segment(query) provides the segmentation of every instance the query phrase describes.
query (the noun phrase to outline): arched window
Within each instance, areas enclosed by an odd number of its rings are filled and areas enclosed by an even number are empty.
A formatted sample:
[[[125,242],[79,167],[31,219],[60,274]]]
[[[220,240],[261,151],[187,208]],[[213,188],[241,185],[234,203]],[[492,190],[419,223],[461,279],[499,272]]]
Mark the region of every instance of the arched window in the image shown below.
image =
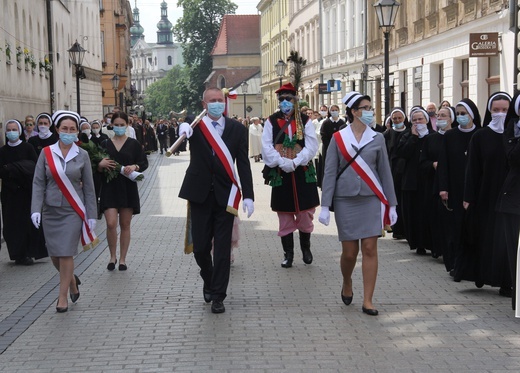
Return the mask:
[[[221,89],[226,87],[226,80],[224,76],[220,75],[218,79],[217,87]]]
[[[167,58],[167,62],[170,67],[172,64],[172,56],[168,56]]]

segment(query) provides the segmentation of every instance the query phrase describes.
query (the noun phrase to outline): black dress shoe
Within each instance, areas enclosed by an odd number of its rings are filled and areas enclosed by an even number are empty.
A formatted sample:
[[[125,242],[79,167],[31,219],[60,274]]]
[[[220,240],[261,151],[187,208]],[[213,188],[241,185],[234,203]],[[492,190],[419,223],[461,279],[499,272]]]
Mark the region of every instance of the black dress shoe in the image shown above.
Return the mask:
[[[347,297],[343,295],[343,288],[341,291],[341,298],[344,304],[346,305],[350,305],[352,303],[353,297],[353,293],[352,295]]]
[[[110,262],[109,263],[107,266],[107,270],[111,271],[115,270],[116,262],[117,264],[117,258],[114,263]]]
[[[78,293],[75,294],[71,292],[70,294],[70,298],[73,303],[76,303],[80,296],[79,287],[80,284],[81,286],[81,282],[79,278],[74,274],[75,282],[76,282],[76,286],[78,289]]]
[[[286,268],[291,268],[292,266],[292,264],[293,260],[287,259],[288,258],[284,259],[282,263],[281,262],[281,267]]]
[[[369,309],[362,306],[362,312],[368,315],[373,316],[377,316],[378,314],[378,310],[376,309]]]
[[[416,254],[419,255],[426,255],[426,250],[423,248],[417,248],[416,250]]]
[[[118,269],[120,271],[126,271],[128,268],[126,264],[119,264]]]
[[[204,300],[206,303],[210,303],[212,299],[211,298],[211,294],[204,286],[203,290],[203,294]]]
[[[56,306],[56,312],[60,313],[64,313],[68,311],[68,306],[66,307],[60,307]],[[59,300],[57,303],[58,305]]]
[[[213,300],[211,308],[212,313],[218,314],[219,313],[224,313],[225,311],[225,307],[223,303],[223,301],[215,300]]]

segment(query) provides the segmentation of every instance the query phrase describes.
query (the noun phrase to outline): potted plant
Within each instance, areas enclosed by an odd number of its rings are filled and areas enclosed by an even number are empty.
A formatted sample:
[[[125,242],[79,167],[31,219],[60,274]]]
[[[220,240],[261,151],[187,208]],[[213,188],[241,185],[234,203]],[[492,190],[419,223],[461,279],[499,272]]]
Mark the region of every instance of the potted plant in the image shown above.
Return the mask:
[[[22,57],[23,52],[21,46],[17,46],[16,49],[16,58],[17,64],[18,69],[21,69]]]
[[[10,65],[12,64],[11,59],[11,51],[10,44],[7,42],[5,42],[5,48],[6,60],[6,64]]]

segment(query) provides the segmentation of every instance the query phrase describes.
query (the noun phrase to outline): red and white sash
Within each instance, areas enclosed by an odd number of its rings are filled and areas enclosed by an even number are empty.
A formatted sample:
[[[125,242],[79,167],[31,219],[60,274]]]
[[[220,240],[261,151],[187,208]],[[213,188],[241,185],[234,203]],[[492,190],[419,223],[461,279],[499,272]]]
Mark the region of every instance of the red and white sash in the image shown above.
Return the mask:
[[[373,172],[366,162],[362,159],[362,155],[359,155],[351,164],[351,166],[361,178],[381,201],[382,229],[386,225],[390,225],[389,210],[389,203],[384,193],[382,186]],[[343,130],[337,132],[333,135],[340,151],[348,163],[355,156],[356,152],[353,148],[350,141],[348,139],[347,131]]]
[[[52,151],[51,146],[47,146],[43,150],[51,173],[56,183],[66,199],[83,221],[82,227],[81,242],[84,250],[87,250],[93,247],[99,243],[99,241],[94,232],[89,229],[86,213],[86,209],[84,205],[69,179],[65,173],[60,161],[59,156]]]
[[[231,190],[228,199],[227,208],[226,210],[236,216],[238,215],[238,209],[241,198],[240,185],[236,176],[233,159],[226,145],[216,130],[211,123],[211,119],[206,116],[202,120],[199,125],[200,128],[204,136],[223,165],[228,175],[232,182]]]

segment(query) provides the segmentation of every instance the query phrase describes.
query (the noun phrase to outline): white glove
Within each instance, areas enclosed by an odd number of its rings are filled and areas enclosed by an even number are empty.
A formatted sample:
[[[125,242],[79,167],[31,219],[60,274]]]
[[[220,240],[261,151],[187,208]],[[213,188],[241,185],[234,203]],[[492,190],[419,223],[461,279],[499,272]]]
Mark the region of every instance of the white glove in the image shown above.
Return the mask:
[[[88,219],[88,223],[89,229],[93,232],[95,230],[97,222],[96,219]]]
[[[184,133],[188,139],[192,136],[193,132],[193,130],[188,122],[184,122],[180,124],[179,129],[179,136],[182,136]]]
[[[329,207],[325,206],[322,206],[321,209],[318,221],[326,226],[328,226],[330,222],[330,214]]]
[[[32,222],[36,229],[39,229],[41,220],[41,214],[37,212],[31,214],[31,218]]]
[[[390,221],[390,225],[392,226],[396,223],[398,219],[398,215],[396,211],[396,206],[390,206],[389,215]]]
[[[295,166],[292,160],[287,158],[283,158],[283,163],[280,167],[284,172],[289,173],[294,172],[295,170]]]
[[[248,218],[253,214],[254,210],[254,203],[252,199],[246,198],[243,201],[243,212],[246,212],[247,209],[247,216]]]

